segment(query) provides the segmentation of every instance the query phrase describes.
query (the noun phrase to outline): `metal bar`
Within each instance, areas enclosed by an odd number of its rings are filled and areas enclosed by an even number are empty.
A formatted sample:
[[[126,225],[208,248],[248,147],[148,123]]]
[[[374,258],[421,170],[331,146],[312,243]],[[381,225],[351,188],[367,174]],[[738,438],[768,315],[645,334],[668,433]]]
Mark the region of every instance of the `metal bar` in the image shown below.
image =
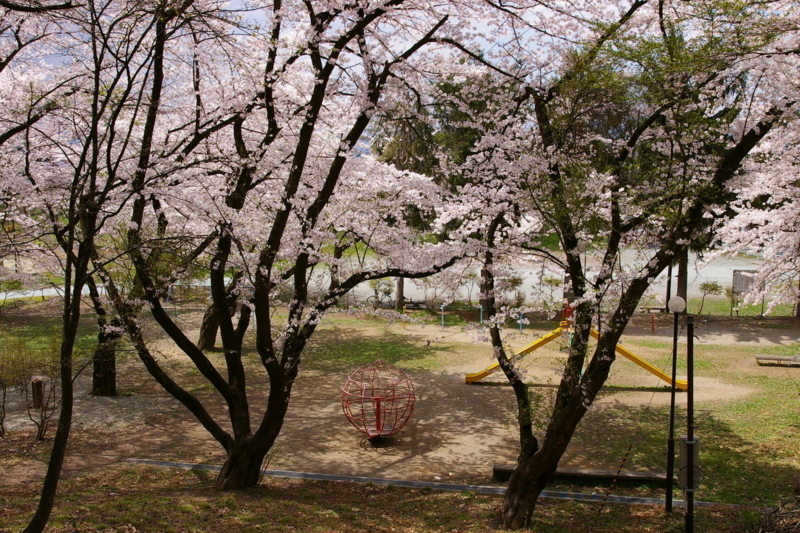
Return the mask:
[[[694,373],[693,369],[694,361],[693,346],[694,326],[693,317],[689,315],[687,323],[687,380],[688,384],[687,397],[687,438],[688,450],[687,465],[688,471],[687,473],[688,487],[685,492],[686,509],[685,528],[686,533],[694,533],[694,473],[694,428],[693,409],[694,387]]]
[[[675,418],[675,402],[676,386],[675,386],[677,362],[677,352],[678,330],[679,313],[674,313],[672,358],[671,373],[669,430],[667,454],[667,480],[665,500],[665,511],[669,513],[673,512],[673,493],[675,442],[674,436]]]

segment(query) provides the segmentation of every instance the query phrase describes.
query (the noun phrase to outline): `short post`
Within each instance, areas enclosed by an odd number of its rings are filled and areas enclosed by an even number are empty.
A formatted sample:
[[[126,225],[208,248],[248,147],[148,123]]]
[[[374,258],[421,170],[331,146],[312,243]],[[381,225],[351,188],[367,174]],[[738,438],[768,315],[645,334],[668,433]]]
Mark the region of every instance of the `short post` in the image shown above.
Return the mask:
[[[445,304],[442,304],[441,307],[441,323],[442,331],[446,330],[445,329]]]
[[[31,385],[33,406],[34,409],[40,409],[43,407],[44,399],[44,380],[39,377],[33,377],[31,381]]]
[[[405,318],[406,312],[406,307],[407,306],[403,305],[402,310],[404,316],[402,322],[402,329],[405,330],[406,328],[406,322]]]
[[[521,334],[523,331],[523,315],[520,311],[518,314],[518,315],[519,330]]]
[[[481,305],[479,306],[480,314],[480,324],[482,327],[483,323],[483,306]]]

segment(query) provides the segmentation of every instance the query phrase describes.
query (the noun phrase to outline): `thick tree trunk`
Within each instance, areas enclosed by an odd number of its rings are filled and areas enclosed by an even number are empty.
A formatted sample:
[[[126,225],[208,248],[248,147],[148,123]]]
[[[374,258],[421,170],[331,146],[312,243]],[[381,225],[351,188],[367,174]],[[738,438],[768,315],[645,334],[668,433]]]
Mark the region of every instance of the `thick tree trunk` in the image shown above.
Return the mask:
[[[579,423],[591,402],[587,402],[583,388],[579,381],[565,377],[559,389],[553,416],[548,426],[546,435],[537,451],[529,458],[521,461],[511,477],[504,501],[503,516],[504,526],[509,529],[519,529],[529,526],[539,495],[551,480],[566,449]],[[595,367],[586,372],[591,374],[588,382],[603,383],[607,375],[607,368]],[[599,385],[589,387],[599,389]]]
[[[65,458],[72,421],[74,395],[73,384],[73,353],[81,311],[80,306],[80,297],[83,287],[89,259],[89,251],[94,245],[90,238],[88,243],[82,243],[79,248],[74,270],[76,274],[71,285],[65,286],[62,338],[60,349],[60,368],[61,402],[59,420],[45,476],[40,499],[35,514],[22,533],[41,533],[47,524],[53,507],[63,464]],[[87,217],[90,230],[94,226],[94,217]],[[72,268],[67,268],[66,279],[72,278]],[[89,235],[95,233],[89,230]]]
[[[568,435],[562,434],[555,438],[546,438],[538,452],[534,456],[520,464],[511,477],[504,502],[503,515],[503,521],[506,528],[511,529],[521,529],[529,525],[539,496],[551,480],[557,468],[558,463],[566,448],[572,436],[571,431]]]
[[[538,498],[552,478],[556,470],[561,454],[553,458],[553,450],[548,448],[546,444],[532,458],[520,464],[511,477],[504,502],[503,515],[504,526],[509,529],[519,529],[529,526]]]
[[[605,382],[615,357],[615,346],[648,282],[640,281],[629,288],[630,292],[624,296],[613,319],[608,322],[608,329],[598,343],[584,375],[579,375],[585,357],[590,329],[592,324],[592,313],[580,304],[575,313],[575,333],[567,364],[558,389],[550,421],[540,447],[530,459],[522,460],[510,479],[504,502],[503,519],[505,527],[511,529],[528,527],[540,493],[550,481],[581,419],[592,404],[597,393]]]
[[[227,451],[227,458],[217,479],[215,487],[218,490],[238,490],[257,486],[260,479],[262,465],[270,447],[265,445],[258,445],[255,441],[253,436],[235,442]]]
[[[61,398],[61,409],[57,428],[39,503],[36,512],[23,533],[41,533],[47,524],[54,502],[67,447],[68,440],[71,427],[73,406],[72,355],[73,340],[62,341],[61,382],[62,391]]]
[[[121,336],[122,332],[108,332],[105,328],[101,327],[98,336],[98,345],[95,351],[93,361],[93,370],[92,395],[97,396],[117,396],[116,379],[116,345]],[[121,325],[117,321],[113,321],[112,325]]]

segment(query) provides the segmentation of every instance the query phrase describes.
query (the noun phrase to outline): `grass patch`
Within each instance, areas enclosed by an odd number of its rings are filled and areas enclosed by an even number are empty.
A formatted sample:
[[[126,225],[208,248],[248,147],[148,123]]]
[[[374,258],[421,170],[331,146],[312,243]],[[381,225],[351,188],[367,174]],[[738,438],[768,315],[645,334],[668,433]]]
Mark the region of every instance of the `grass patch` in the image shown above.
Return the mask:
[[[452,346],[441,343],[431,346],[426,343],[401,334],[385,331],[379,336],[359,334],[357,330],[347,330],[335,325],[318,331],[309,343],[304,354],[304,366],[313,369],[327,370],[351,368],[373,362],[378,359],[409,370],[436,370],[440,364],[437,358],[443,351],[454,350]]]
[[[737,304],[738,309],[731,310],[731,302],[726,298],[717,298],[707,297],[702,306],[702,315],[721,316],[756,317],[762,315],[762,308],[765,313],[768,310],[770,302],[766,300],[763,306],[759,303],[747,305]],[[785,303],[776,305],[769,313],[769,316],[793,316],[794,308],[792,304]],[[700,314],[702,298],[690,298],[687,304],[687,312],[691,314]]]
[[[695,401],[696,431],[700,438],[701,464],[705,477],[696,497],[709,501],[773,507],[784,501],[800,483],[800,369],[783,367],[758,367],[753,360],[754,354],[795,355],[798,351],[797,344],[775,345],[765,347],[749,345],[723,346],[695,343],[695,377],[712,378],[724,384],[750,389],[750,393],[739,399],[710,402]],[[612,465],[619,462],[629,443],[634,443],[630,458],[631,465],[657,471],[663,470],[667,433],[668,407],[651,407],[634,409],[610,408],[591,409],[579,426],[574,442],[590,450],[592,457],[605,464]],[[665,355],[648,359],[652,364],[665,368],[669,365],[671,344],[638,339],[627,344],[637,354],[637,347],[659,349]],[[677,435],[685,434],[685,409],[679,406],[677,414]],[[679,374],[686,374],[685,345],[680,345],[678,362]]]

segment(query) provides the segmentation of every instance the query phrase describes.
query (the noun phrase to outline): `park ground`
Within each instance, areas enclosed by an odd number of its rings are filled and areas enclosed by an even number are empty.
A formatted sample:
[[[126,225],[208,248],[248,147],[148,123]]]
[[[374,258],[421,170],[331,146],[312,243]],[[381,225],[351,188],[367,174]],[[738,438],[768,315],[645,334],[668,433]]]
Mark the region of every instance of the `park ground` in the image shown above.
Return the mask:
[[[464,374],[490,365],[492,349],[467,316],[449,316],[443,329],[435,316],[409,324],[342,311],[326,319],[310,345],[293,393],[287,420],[267,468],[388,479],[502,486],[492,479],[492,465],[515,463],[516,446],[513,393],[498,374],[479,384],[465,385]],[[213,491],[214,472],[159,467],[128,462],[132,458],[221,465],[224,452],[181,405],[160,390],[131,353],[122,351],[118,378],[121,396],[95,399],[88,394],[89,380],[82,376],[77,379],[75,427],[50,531],[148,532],[153,531],[307,531],[334,532],[491,531],[499,529],[500,496],[363,484],[292,480],[265,477],[259,489],[225,494]],[[800,368],[758,366],[755,354],[796,355],[800,349],[800,318],[696,317],[696,415],[704,477],[697,499],[720,504],[696,510],[697,531],[757,532],[766,510],[793,499],[800,486]],[[619,358],[600,397],[581,424],[560,466],[616,470],[624,460],[626,470],[664,472],[670,391],[663,381],[623,358]],[[350,371],[379,358],[405,369],[415,384],[418,401],[412,421],[394,438],[375,446],[351,426],[341,412],[341,388]],[[46,464],[49,441],[35,443],[22,398],[12,394],[7,421],[8,437],[0,440],[0,531],[19,531],[33,512]],[[659,506],[587,503],[542,499],[534,519],[534,531],[682,531],[682,513],[666,516]],[[636,316],[623,339],[624,346],[657,367],[669,368],[672,328],[671,316]],[[564,358],[565,341],[556,341],[523,358],[522,366],[537,395],[538,419],[543,423]],[[41,304],[4,312],[0,324],[5,339],[18,335],[41,335],[58,322],[51,307]],[[173,344],[152,334],[164,359],[196,395],[209,402],[218,419],[226,414],[222,405]],[[519,330],[508,330],[509,344],[517,349],[555,328],[558,322],[542,318]],[[663,498],[663,488],[614,486],[612,494]],[[612,487],[605,485],[552,485],[548,490],[606,494]],[[256,407],[265,401],[265,377],[261,374],[250,383]],[[87,320],[82,340],[89,354],[93,336],[92,321]],[[679,394],[678,426],[683,434],[686,394]],[[680,344],[679,377],[685,373],[685,329]],[[188,324],[198,322],[200,314],[188,312],[177,317]]]

